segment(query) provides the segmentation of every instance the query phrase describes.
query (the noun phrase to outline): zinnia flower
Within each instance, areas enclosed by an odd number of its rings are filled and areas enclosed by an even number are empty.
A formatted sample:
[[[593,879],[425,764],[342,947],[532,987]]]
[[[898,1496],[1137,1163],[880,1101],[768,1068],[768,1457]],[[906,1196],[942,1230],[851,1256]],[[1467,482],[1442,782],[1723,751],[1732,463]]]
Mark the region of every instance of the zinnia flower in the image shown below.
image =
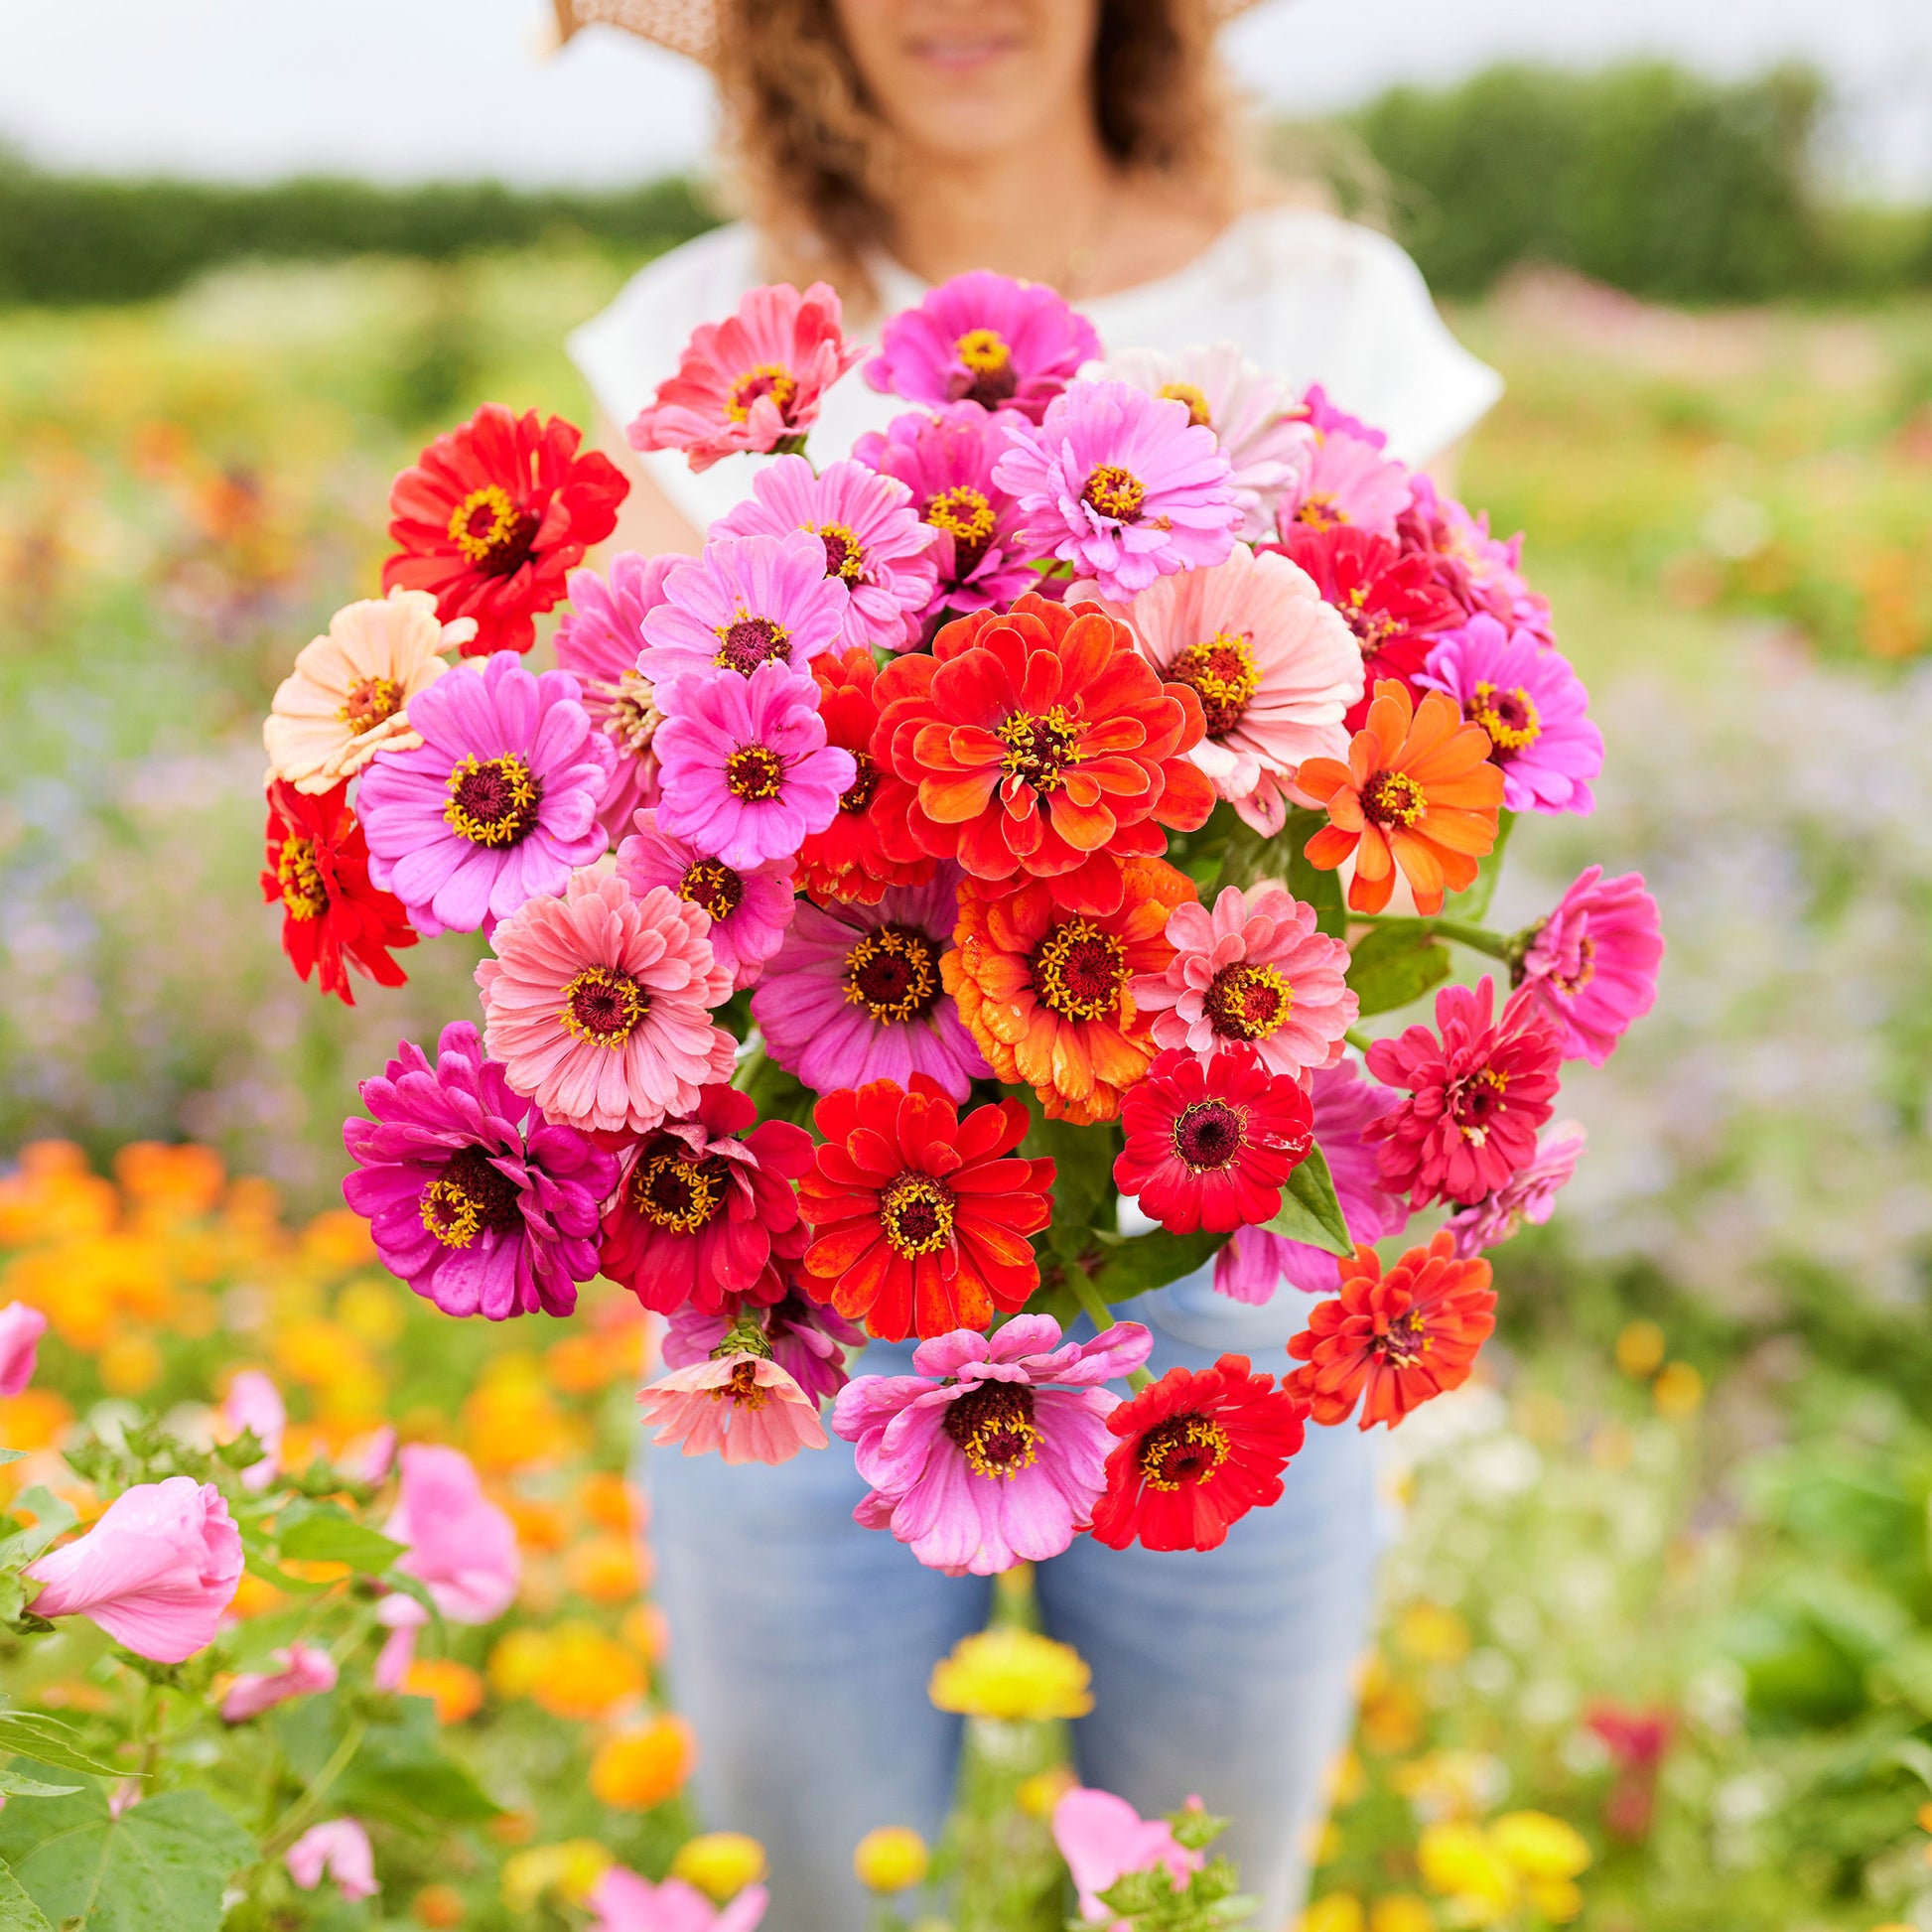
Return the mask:
[[[647,810],[635,815],[635,831],[618,847],[616,874],[640,899],[654,887],[665,887],[709,915],[706,934],[719,965],[732,972],[736,990],[754,985],[782,940],[794,909],[789,859],[778,858],[742,870],[728,866],[692,843],[660,830],[657,811]]]
[[[1523,988],[1558,1028],[1564,1059],[1584,1058],[1595,1067],[1604,1064],[1629,1024],[1651,1010],[1664,945],[1658,906],[1636,872],[1604,882],[1600,867],[1591,866],[1577,879],[1552,913],[1537,926],[1521,967]]]
[[[952,1574],[989,1575],[1060,1554],[1089,1519],[1103,1489],[1107,1419],[1118,1399],[1099,1385],[1139,1367],[1151,1349],[1151,1335],[1137,1323],[1117,1323],[1086,1343],[1062,1343],[1060,1326],[1049,1315],[1018,1314],[990,1338],[965,1326],[920,1343],[910,1377],[858,1377],[838,1396],[833,1430],[856,1447],[857,1470],[873,1488],[853,1514],[863,1526],[889,1529],[923,1565]]]
[[[1154,1059],[1145,1078],[1127,1092],[1120,1107],[1125,1146],[1112,1168],[1120,1192],[1137,1196],[1142,1210],[1173,1233],[1223,1232],[1269,1220],[1280,1210],[1282,1190],[1292,1170],[1308,1157],[1312,1144],[1311,1103],[1295,1077],[1269,1071],[1251,1046],[1230,1048],[1204,1060],[1187,1051],[1166,1051]]]
[[[1142,1077],[1155,1051],[1150,1017],[1141,1014],[1132,991],[1136,977],[1163,977],[1174,953],[1166,931],[1173,907],[1194,896],[1193,882],[1161,859],[1136,859],[1123,866],[1118,908],[1099,914],[1066,910],[1055,882],[1033,882],[1005,898],[988,898],[968,887],[961,895],[956,950],[943,956],[940,971],[963,1022],[1002,1083],[1029,1083],[1048,1116],[1083,1123],[1115,1119],[1123,1093]]]
[[[814,1123],[825,1138],[799,1187],[800,1211],[814,1232],[803,1261],[813,1294],[881,1338],[901,1341],[912,1327],[923,1336],[987,1324],[996,1310],[1017,1311],[1039,1281],[1030,1237],[1049,1222],[1052,1160],[1012,1158],[1030,1125],[1025,1107],[1009,1099],[981,1107],[961,1120],[956,1107],[929,1076],[914,1073],[908,1091],[888,1080],[829,1094],[814,1107]]]
[[[559,621],[553,638],[558,666],[578,677],[585,711],[611,744],[616,760],[597,812],[609,842],[615,845],[629,829],[635,812],[656,802],[658,789],[652,740],[661,719],[650,684],[634,668],[642,643],[641,621],[663,601],[665,577],[688,560],[675,554],[646,558],[625,551],[611,559],[608,582],[590,569],[573,570],[568,580],[571,611]]]
[[[495,955],[476,968],[485,1019],[485,1043],[513,1090],[528,1095],[553,1122],[596,1132],[641,1134],[696,1107],[703,1085],[730,1080],[736,1043],[710,1016],[731,994],[733,974],[716,960],[707,935],[710,915],[662,886],[636,897],[619,877],[582,871],[570,879],[564,897],[533,898],[498,927],[492,941]]]
[[[320,990],[353,1006],[347,969],[350,965],[380,986],[396,987],[408,977],[389,954],[417,943],[401,900],[370,883],[370,856],[364,829],[348,806],[345,782],[323,794],[305,794],[283,779],[269,783],[265,835],[267,865],[259,877],[265,901],[283,904],[282,947],[304,982],[314,970]]]
[[[1345,1033],[1358,1017],[1358,1000],[1344,983],[1350,957],[1346,945],[1316,930],[1316,913],[1274,881],[1262,881],[1246,890],[1229,886],[1220,893],[1211,911],[1190,899],[1176,904],[1169,915],[1165,935],[1175,952],[1162,974],[1137,977],[1130,990],[1137,1010],[1152,1015],[1151,1032],[1155,1045],[1209,1056],[1235,1046],[1252,1046],[1265,1068],[1293,1076],[1335,1065],[1343,1057]]]
[[[1556,1196],[1569,1181],[1586,1147],[1587,1133],[1579,1122],[1558,1122],[1541,1137],[1535,1158],[1492,1194],[1475,1203],[1457,1208],[1445,1223],[1454,1238],[1456,1255],[1466,1259],[1510,1237],[1526,1222],[1537,1226],[1547,1223],[1554,1209]]]
[[[1118,1920],[1100,1896],[1129,1874],[1164,1867],[1176,1889],[1185,1887],[1205,1863],[1205,1853],[1180,1846],[1168,1820],[1144,1820],[1126,1800],[1106,1791],[1076,1786],[1059,1797],[1050,1820],[1053,1839],[1075,1884],[1081,1918],[1089,1924],[1112,1926],[1116,1932],[1129,1922]]]
[[[252,1432],[263,1453],[240,1473],[243,1488],[254,1494],[269,1488],[279,1471],[281,1450],[287,1424],[286,1404],[271,1378],[257,1370],[243,1370],[232,1379],[222,1403],[221,1420],[225,1441],[233,1441]]]
[[[1089,604],[1070,609],[1029,593],[1004,617],[986,611],[945,625],[930,654],[904,656],[888,665],[878,684],[883,704],[873,754],[918,791],[908,828],[925,852],[957,860],[967,873],[1001,891],[1028,881],[1051,881],[1054,897],[1073,911],[1112,912],[1120,904],[1120,859],[1165,852],[1163,825],[1189,831],[1204,823],[1213,806],[1213,787],[1187,757],[1203,736],[1201,707],[1191,688],[1162,682],[1135,649],[1129,627]]]
[[[373,1874],[372,1851],[364,1828],[353,1818],[342,1817],[309,1827],[289,1848],[284,1859],[290,1876],[301,1889],[314,1891],[327,1874],[345,1900],[353,1902],[373,1895],[381,1889]]]
[[[616,761],[611,740],[591,725],[576,678],[558,670],[532,676],[511,652],[497,652],[476,672],[444,679],[416,700],[411,722],[424,741],[415,751],[382,751],[361,780],[356,801],[368,842],[372,883],[397,895],[419,934],[485,929],[535,896],[561,892],[572,869],[601,858],[608,844],[597,816]]]
[[[1280,507],[1280,523],[1284,531],[1297,525],[1321,530],[1344,524],[1360,527],[1379,537],[1394,538],[1400,514],[1409,507],[1413,495],[1407,467],[1385,456],[1376,444],[1333,429],[1316,432],[1311,458],[1294,480]]]
[[[1360,656],[1344,623],[1317,595],[1311,579],[1280,555],[1259,555],[1238,544],[1226,563],[1159,580],[1128,605],[1101,607],[1128,622],[1148,659],[1165,682],[1186,684],[1200,699],[1206,734],[1188,755],[1247,823],[1270,837],[1280,831],[1288,811],[1286,792],[1302,759],[1312,756],[1345,757],[1348,739],[1342,719],[1359,694]],[[1078,600],[1091,588],[1075,584],[1069,595]]]
[[[948,1654],[933,1666],[928,1683],[928,1699],[936,1709],[965,1716],[1010,1723],[1076,1719],[1089,1715],[1094,1709],[1090,1668],[1073,1647],[1019,1625],[993,1626],[959,1639]]]
[[[437,1608],[449,1622],[484,1625],[501,1615],[514,1599],[521,1574],[514,1527],[506,1513],[483,1496],[474,1465],[461,1451],[443,1445],[414,1443],[400,1449],[399,1497],[382,1530],[389,1538],[408,1546],[394,1567],[423,1585]]]
[[[854,459],[908,485],[917,514],[936,534],[931,554],[937,577],[924,617],[946,610],[969,612],[1005,604],[1037,583],[1017,502],[992,477],[1014,429],[1027,419],[1008,409],[985,410],[975,402],[963,402],[896,417],[885,433],[866,432],[854,446]]]
[[[1491,758],[1504,773],[1504,805],[1511,810],[1589,813],[1595,805],[1589,782],[1601,769],[1603,747],[1600,731],[1587,717],[1587,693],[1573,669],[1559,653],[1523,631],[1509,633],[1492,618],[1479,614],[1463,628],[1437,639],[1417,683],[1454,698],[1467,721],[1480,726],[1491,741]]]
[[[718,1451],[726,1463],[783,1463],[803,1449],[825,1449],[829,1444],[814,1403],[775,1360],[740,1348],[671,1372],[638,1392],[645,1427],[659,1430],[651,1440],[656,1447],[680,1445],[686,1456]]]
[[[922,618],[936,587],[935,529],[923,522],[907,485],[858,461],[840,460],[817,473],[803,456],[783,456],[759,471],[753,480],[754,495],[710,528],[711,539],[805,532],[820,540],[824,575],[847,589],[843,640],[847,646],[904,649],[917,642]]]
[[[1339,1299],[1320,1303],[1311,1311],[1310,1326],[1289,1341],[1289,1354],[1306,1365],[1288,1377],[1288,1385],[1310,1402],[1313,1421],[1326,1427],[1341,1423],[1361,1400],[1360,1429],[1383,1423],[1393,1427],[1421,1403],[1464,1383],[1480,1347],[1495,1326],[1489,1263],[1455,1258],[1453,1236],[1444,1228],[1424,1247],[1408,1250],[1385,1276],[1374,1249],[1363,1244],[1342,1267]]]
[[[952,949],[957,912],[957,868],[950,866],[920,888],[889,888],[876,905],[798,906],[790,931],[752,997],[752,1011],[772,1059],[819,1094],[887,1079],[908,1089],[914,1072],[928,1075],[956,1104],[968,1099],[971,1083],[991,1071],[942,983],[942,958]]]
[[[1035,423],[1084,362],[1101,353],[1099,340],[1090,323],[1048,286],[979,270],[960,274],[928,292],[918,305],[894,317],[885,325],[879,349],[863,369],[872,389],[935,406],[967,400],[987,409],[1010,407]]]
[[[794,1287],[780,1303],[757,1312],[772,1357],[814,1403],[835,1396],[849,1381],[845,1350],[864,1346],[866,1333],[829,1307],[814,1302]],[[712,1357],[741,1313],[733,1301],[718,1311],[706,1312],[688,1302],[671,1312],[660,1350],[666,1368],[687,1368]]]
[[[333,1691],[338,1681],[338,1667],[329,1651],[298,1642],[270,1654],[278,1669],[270,1673],[242,1672],[233,1678],[218,1707],[218,1715],[224,1723],[235,1724],[247,1721],[293,1698]]]
[[[1374,1042],[1366,1057],[1369,1072],[1386,1086],[1407,1089],[1412,1094],[1366,1130],[1365,1139],[1380,1143],[1381,1183],[1392,1191],[1409,1192],[1416,1209],[1445,1198],[1469,1205],[1496,1191],[1534,1158],[1536,1133],[1549,1118],[1558,1084],[1559,1037],[1527,992],[1517,993],[1495,1019],[1493,982],[1486,975],[1475,990],[1456,984],[1441,989],[1435,1006],[1441,1038],[1421,1024]]]
[[[1078,574],[1094,578],[1107,598],[1129,600],[1161,575],[1219,563],[1229,555],[1243,517],[1233,494],[1230,466],[1209,429],[1192,422],[1186,404],[1153,397],[1123,382],[1080,382],[1052,401],[1035,429],[1015,429],[994,471],[995,482],[1018,500],[1032,545],[1073,564]]]
[[[660,727],[656,739],[662,791],[657,820],[662,830],[690,841],[741,871],[795,854],[806,835],[828,827],[859,774],[853,754],[828,744],[826,727],[816,710],[817,686],[778,663],[765,663],[747,678],[726,675],[682,681],[678,712]]]
[[[803,294],[786,283],[759,287],[746,294],[732,318],[699,326],[684,348],[676,374],[659,385],[652,400],[627,427],[626,438],[636,450],[682,449],[692,472],[702,472],[725,456],[746,451],[767,453],[799,442],[817,419],[823,394],[861,358],[865,349],[843,340],[839,295],[827,283],[815,282]]]
[[[38,1342],[48,1325],[47,1316],[40,1311],[15,1300],[0,1311],[0,1398],[16,1397],[30,1384],[36,1371]]]
[[[598,1208],[617,1180],[617,1162],[572,1128],[551,1122],[529,1101],[512,1093],[502,1067],[485,1058],[476,1027],[455,1022],[443,1030],[434,1066],[415,1044],[404,1042],[381,1076],[360,1083],[360,1099],[374,1119],[345,1121],[344,1145],[359,1167],[343,1180],[346,1204],[371,1222],[370,1234],[386,1268],[448,1313],[500,1319],[525,1312],[569,1313],[576,1304],[576,1285],[596,1276]]]
[[[595,1915],[589,1932],[755,1932],[768,1905],[768,1890],[761,1884],[750,1885],[721,1910],[696,1887],[673,1875],[655,1885],[624,1866],[613,1865],[599,1876],[585,1900]]]
[[[1439,493],[1425,472],[1415,472],[1410,479],[1415,500],[1400,520],[1401,541],[1426,556],[1439,583],[1469,613],[1485,612],[1511,630],[1526,630],[1547,648],[1554,640],[1549,602],[1531,590],[1521,571],[1522,534],[1505,541],[1490,535],[1486,514],[1474,514],[1454,498]]]
[[[669,714],[681,710],[671,682],[686,675],[708,683],[723,673],[747,677],[765,664],[776,663],[804,678],[811,658],[842,640],[851,597],[842,579],[826,570],[822,542],[809,532],[790,530],[780,534],[712,537],[696,561],[682,562],[665,577],[663,600],[643,621],[638,672],[652,684],[660,711]]]
[[[686,1304],[705,1311],[719,1311],[731,1296],[775,1303],[785,1293],[771,1260],[796,1260],[804,1245],[793,1184],[811,1165],[811,1140],[801,1127],[777,1119],[758,1123],[755,1102],[724,1083],[705,1087],[688,1116],[669,1119],[636,1147],[605,1218],[601,1271],[635,1294],[643,1306],[668,1314]]]
[[[236,1590],[244,1564],[240,1538],[218,1488],[180,1475],[131,1487],[115,1498],[83,1535],[40,1557],[21,1574],[42,1587],[27,1606],[39,1617],[85,1616],[135,1654],[163,1664],[178,1664],[209,1644]]]
[[[436,439],[391,484],[389,535],[401,548],[383,564],[384,593],[400,587],[431,592],[444,621],[475,619],[477,633],[462,646],[467,655],[529,650],[534,640],[534,617],[563,600],[567,574],[590,548],[612,534],[629,483],[605,455],[580,449],[580,431],[559,417],[516,416],[498,404],[485,404],[470,422]]]
[[[1152,1551],[1208,1550],[1223,1544],[1230,1524],[1255,1508],[1273,1505],[1284,1493],[1281,1471],[1303,1445],[1308,1405],[1267,1376],[1253,1373],[1247,1356],[1224,1353],[1212,1367],[1198,1371],[1176,1366],[1112,1411],[1106,1425],[1119,1444],[1107,1455],[1107,1491],[1093,1513],[1094,1540],[1119,1550],[1137,1541]]]
[[[315,637],[297,656],[292,674],[278,687],[262,730],[272,777],[286,779],[302,792],[327,792],[361,769],[380,748],[410,749],[421,742],[408,723],[407,704],[450,668],[441,653],[469,643],[478,628],[470,618],[443,625],[428,592],[396,589],[385,599],[354,602],[334,614],[326,634]]]
[[[1301,765],[1298,787],[1328,809],[1329,822],[1310,839],[1305,856],[1318,870],[1334,870],[1353,855],[1356,869],[1348,890],[1348,904],[1357,911],[1377,914],[1388,904],[1399,867],[1424,916],[1440,913],[1446,892],[1467,889],[1496,840],[1504,777],[1488,759],[1490,739],[1478,726],[1463,724],[1454,702],[1440,692],[1429,692],[1415,709],[1404,686],[1390,679],[1379,684],[1364,729],[1351,740],[1346,763],[1319,757]]]

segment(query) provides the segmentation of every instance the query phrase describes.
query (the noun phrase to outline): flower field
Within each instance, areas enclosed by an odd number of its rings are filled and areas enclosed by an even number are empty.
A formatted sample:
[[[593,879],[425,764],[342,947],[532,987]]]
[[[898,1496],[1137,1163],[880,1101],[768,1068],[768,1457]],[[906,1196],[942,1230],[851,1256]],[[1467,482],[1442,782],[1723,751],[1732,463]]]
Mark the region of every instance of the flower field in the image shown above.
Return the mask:
[[[462,266],[234,271],[152,309],[0,320],[0,874],[8,889],[0,1055],[0,1296],[50,1317],[32,1384],[0,1403],[16,1516],[30,1537],[98,1515],[103,1489],[217,1471],[233,1494],[246,1570],[220,1655],[140,1674],[87,1622],[0,1640],[0,1742],[68,1796],[17,1795],[0,1813],[0,1856],[88,1925],[141,1924],[135,1877],[164,1826],[210,1849],[170,1862],[169,1924],[203,1925],[238,1866],[228,1925],[581,1926],[630,1927],[609,1867],[690,1884],[691,1926],[742,1915],[762,1855],[679,1797],[694,1754],[649,1597],[648,1528],[624,1479],[647,1339],[633,1299],[602,1284],[569,1325],[449,1323],[386,1277],[339,1194],[353,1080],[467,1006],[480,944],[446,937],[347,1011],[295,981],[260,905],[259,718],[293,651],[377,568],[387,479],[438,425],[488,398],[585,417],[560,340],[615,281],[588,256],[527,254]],[[1835,1932],[1932,1923],[1932,1440],[1925,1312],[1932,1018],[1922,962],[1932,897],[1932,310],[1681,316],[1546,277],[1458,318],[1512,391],[1466,456],[1463,493],[1518,528],[1610,748],[1589,827],[1559,820],[1498,895],[1505,930],[1547,905],[1585,860],[1648,875],[1670,938],[1657,1010],[1565,1097],[1589,1133],[1562,1222],[1497,1252],[1500,1329],[1472,1386],[1411,1419],[1389,1446],[1393,1548],[1354,1750],[1335,1768],[1308,1932],[1416,1932],[1475,1925],[1669,1932],[1728,1923]],[[888,1922],[991,1932],[1061,1924],[1075,1899],[1048,1834],[1080,1667],[1018,1638],[934,1683],[975,1721],[960,1813],[926,1886],[926,1851],[886,1829],[862,1853]],[[446,1573],[410,1524],[411,1484],[430,1484],[496,1560]],[[245,1500],[273,1436],[280,1506]],[[153,1772],[164,1795],[123,1811],[128,1778]],[[1027,1624],[1025,1581],[1001,1593],[1006,1626]],[[69,1851],[33,1851],[57,1806]]]

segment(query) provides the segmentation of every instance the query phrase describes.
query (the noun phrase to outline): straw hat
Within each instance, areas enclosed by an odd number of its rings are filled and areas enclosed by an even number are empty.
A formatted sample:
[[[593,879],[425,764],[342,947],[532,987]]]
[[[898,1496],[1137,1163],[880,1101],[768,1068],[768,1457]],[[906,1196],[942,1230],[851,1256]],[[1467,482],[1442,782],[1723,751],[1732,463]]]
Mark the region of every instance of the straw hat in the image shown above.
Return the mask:
[[[613,25],[708,65],[714,49],[716,0],[554,0],[559,41],[567,41],[582,26],[598,22]],[[1205,0],[1208,12],[1217,25],[1251,8],[1258,0]]]

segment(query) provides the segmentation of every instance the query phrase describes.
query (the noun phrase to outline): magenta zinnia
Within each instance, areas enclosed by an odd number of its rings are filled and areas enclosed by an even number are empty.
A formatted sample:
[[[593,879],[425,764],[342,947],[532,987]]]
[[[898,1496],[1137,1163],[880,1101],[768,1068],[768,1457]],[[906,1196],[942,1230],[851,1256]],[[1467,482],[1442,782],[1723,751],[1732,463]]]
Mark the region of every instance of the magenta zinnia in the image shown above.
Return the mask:
[[[754,985],[782,940],[794,910],[790,859],[775,859],[742,870],[728,866],[689,841],[675,837],[659,828],[657,811],[636,813],[634,833],[623,840],[617,854],[617,875],[640,897],[654,887],[666,887],[710,915],[707,937],[720,964],[733,972],[736,990]]]
[[[1537,926],[1521,967],[1524,990],[1559,1029],[1564,1059],[1584,1058],[1596,1067],[1604,1064],[1627,1027],[1652,1007],[1664,944],[1658,907],[1639,873],[1604,881],[1601,868],[1592,866],[1578,878],[1553,912]]]

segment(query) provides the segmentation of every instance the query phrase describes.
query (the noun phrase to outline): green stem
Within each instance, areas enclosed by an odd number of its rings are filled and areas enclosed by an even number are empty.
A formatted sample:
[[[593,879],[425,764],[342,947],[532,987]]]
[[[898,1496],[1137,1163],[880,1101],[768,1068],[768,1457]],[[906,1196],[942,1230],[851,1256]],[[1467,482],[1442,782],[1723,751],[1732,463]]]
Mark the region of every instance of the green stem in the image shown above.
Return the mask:
[[[1117,1316],[1095,1288],[1090,1277],[1076,1267],[1071,1272],[1068,1284],[1082,1311],[1092,1322],[1098,1335],[1113,1325]],[[1150,1385],[1154,1378],[1144,1367],[1130,1371],[1127,1377],[1130,1387],[1137,1391]]]
[[[266,1863],[275,1859],[299,1838],[331,1789],[359,1749],[367,1731],[367,1722],[359,1717],[352,1722],[337,1749],[305,1791],[262,1842],[262,1861]]]
[[[1513,960],[1510,937],[1464,921],[1440,917],[1419,919],[1403,914],[1364,914],[1349,912],[1349,923],[1376,926],[1387,924],[1421,925],[1428,936],[1448,939],[1506,962]]]
[[[1373,1037],[1360,1028],[1348,1028],[1344,1035],[1345,1042],[1365,1054],[1374,1042]]]
[[[765,1064],[766,1055],[761,1038],[746,1056],[734,1072],[731,1083],[734,1088],[742,1092],[749,1091]]]

